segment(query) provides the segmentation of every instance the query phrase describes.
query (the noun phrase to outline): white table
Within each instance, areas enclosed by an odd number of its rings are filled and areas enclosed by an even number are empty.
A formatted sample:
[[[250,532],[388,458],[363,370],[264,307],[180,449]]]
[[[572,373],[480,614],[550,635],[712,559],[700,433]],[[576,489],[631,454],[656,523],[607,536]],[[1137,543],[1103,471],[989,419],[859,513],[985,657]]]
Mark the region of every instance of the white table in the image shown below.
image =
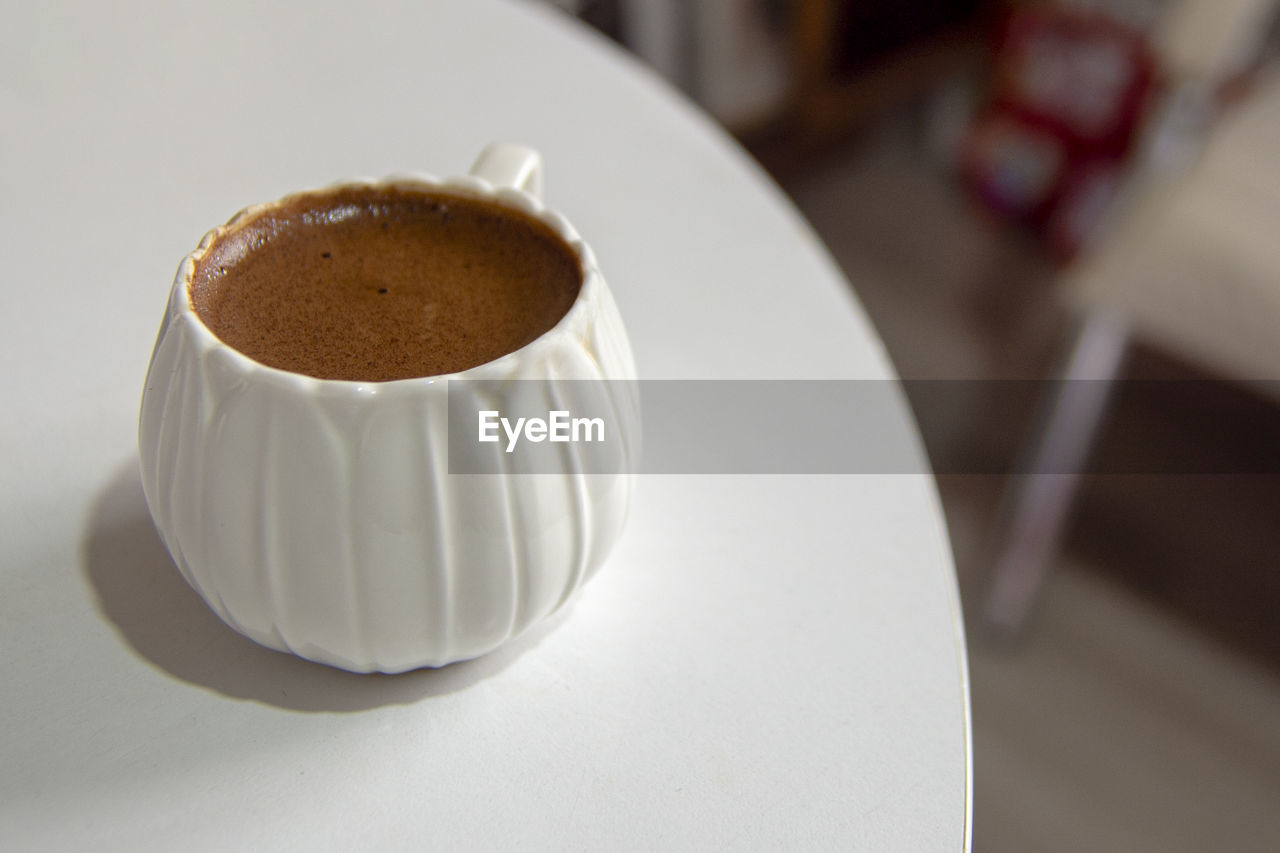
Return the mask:
[[[12,4],[0,37],[0,207],[4,273],[0,319],[4,366],[0,483],[0,849],[748,849],[965,850],[969,833],[970,754],[965,656],[949,543],[929,476],[644,476],[624,541],[568,612],[511,647],[474,662],[396,677],[359,677],[261,649],[222,626],[180,579],[152,530],[136,477],[136,419],[142,379],[174,269],[204,231],[246,204],[342,177],[416,169],[460,173],[488,140],[524,141],[545,153],[549,203],[568,214],[595,248],[627,320],[642,375],[651,378],[891,378],[892,366],[830,257],[778,190],[707,120],[602,40],[544,7],[488,1],[342,8],[319,3],[127,7],[70,3]]]

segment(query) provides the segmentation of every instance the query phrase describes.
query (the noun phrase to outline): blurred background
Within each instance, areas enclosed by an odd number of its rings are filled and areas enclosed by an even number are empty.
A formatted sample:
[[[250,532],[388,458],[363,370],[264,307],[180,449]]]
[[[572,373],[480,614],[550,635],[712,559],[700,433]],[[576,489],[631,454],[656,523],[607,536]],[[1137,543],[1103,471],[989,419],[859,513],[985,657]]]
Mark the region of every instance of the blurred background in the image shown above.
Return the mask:
[[[1275,0],[1105,0],[1054,3],[981,0],[559,0],[558,5],[626,47],[698,102],[757,157],[814,225],[851,281],[907,384],[936,471],[955,553],[970,638],[975,744],[975,851],[1280,851],[1280,406],[1280,39]],[[1024,381],[1036,392],[992,400],[984,391],[999,381]],[[915,380],[953,380],[961,394],[911,394]],[[1149,380],[1192,392],[1152,396],[1123,392]]]

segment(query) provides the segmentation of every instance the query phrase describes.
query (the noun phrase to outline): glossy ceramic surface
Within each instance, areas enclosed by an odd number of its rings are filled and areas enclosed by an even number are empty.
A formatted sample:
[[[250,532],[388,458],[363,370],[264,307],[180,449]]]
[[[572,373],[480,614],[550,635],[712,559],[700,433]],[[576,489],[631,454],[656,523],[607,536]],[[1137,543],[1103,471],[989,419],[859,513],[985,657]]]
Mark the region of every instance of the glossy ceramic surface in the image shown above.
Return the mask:
[[[627,463],[617,475],[583,475],[578,444],[564,444],[561,473],[529,475],[451,475],[448,445],[448,386],[451,379],[539,380],[550,410],[556,408],[562,380],[635,378],[634,360],[617,309],[591,252],[564,218],[545,209],[536,196],[542,173],[536,153],[514,146],[491,146],[468,177],[441,181],[427,176],[395,177],[381,183],[490,199],[536,216],[556,230],[581,259],[584,278],[579,298],[555,327],[528,345],[496,360],[450,376],[373,383],[321,380],[264,366],[217,340],[192,310],[188,288],[195,262],[217,238],[268,207],[253,206],[209,234],[179,268],[152,358],[142,402],[139,442],[144,492],[158,530],[184,577],[226,624],[266,646],[353,671],[398,671],[481,656],[558,609],[600,566],[622,529],[630,498],[638,412],[629,382],[600,385],[624,440]],[[502,456],[502,444],[467,443],[464,451]],[[486,405],[502,410],[501,392]]]

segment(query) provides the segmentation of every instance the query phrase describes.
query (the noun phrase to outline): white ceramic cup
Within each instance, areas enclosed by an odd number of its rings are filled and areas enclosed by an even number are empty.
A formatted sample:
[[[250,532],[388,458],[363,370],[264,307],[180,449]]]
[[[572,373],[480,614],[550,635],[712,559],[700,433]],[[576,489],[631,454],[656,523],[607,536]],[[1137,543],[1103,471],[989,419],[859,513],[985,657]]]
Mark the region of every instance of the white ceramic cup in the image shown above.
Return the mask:
[[[382,382],[322,380],[262,365],[219,341],[193,311],[189,287],[195,263],[216,240],[277,205],[252,206],[209,233],[178,269],[149,368],[141,405],[139,444],[143,489],[157,529],[182,575],[229,626],[266,646],[352,671],[394,672],[466,659],[488,652],[556,610],[598,569],[621,532],[629,504],[638,444],[638,403],[628,382],[599,383],[622,438],[624,463],[616,474],[585,474],[572,444],[564,445],[564,469],[556,474],[465,475],[448,473],[447,415],[449,379],[541,380],[552,396],[561,380],[635,379],[634,361],[618,311],[592,253],[566,219],[541,204],[542,166],[538,153],[515,145],[493,145],[482,153],[468,176],[443,180],[421,175],[352,182],[304,194],[321,197],[341,187],[395,185],[482,199],[519,210],[548,224],[580,260],[584,280],[576,301],[553,329],[512,353],[457,374]],[[502,453],[501,444],[470,444],[467,453]]]

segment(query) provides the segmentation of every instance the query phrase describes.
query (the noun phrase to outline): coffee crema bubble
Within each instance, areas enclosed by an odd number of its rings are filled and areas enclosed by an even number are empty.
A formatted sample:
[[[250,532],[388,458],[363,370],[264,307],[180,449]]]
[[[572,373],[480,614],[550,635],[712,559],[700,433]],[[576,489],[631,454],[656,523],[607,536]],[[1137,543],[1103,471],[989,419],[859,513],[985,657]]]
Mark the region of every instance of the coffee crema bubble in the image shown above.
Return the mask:
[[[491,361],[528,344],[552,328],[571,308],[584,282],[578,256],[549,226],[519,211],[479,199],[400,187],[358,187],[299,197],[270,207],[219,237],[196,263],[189,293],[197,316],[220,340],[261,364],[322,379],[375,382],[454,373]]]

